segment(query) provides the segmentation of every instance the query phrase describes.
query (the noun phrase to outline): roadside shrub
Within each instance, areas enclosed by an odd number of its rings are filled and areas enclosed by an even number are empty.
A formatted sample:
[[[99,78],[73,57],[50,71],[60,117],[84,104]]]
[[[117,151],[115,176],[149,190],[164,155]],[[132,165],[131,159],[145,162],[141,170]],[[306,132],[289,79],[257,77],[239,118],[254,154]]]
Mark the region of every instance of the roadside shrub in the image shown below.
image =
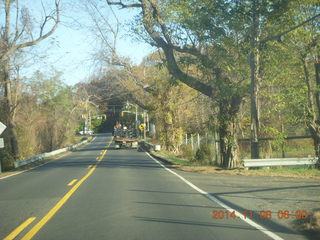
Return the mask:
[[[1,150],[0,151],[0,162],[1,160],[2,171],[8,171],[14,169],[14,159],[12,155],[7,150],[3,149]]]
[[[182,146],[181,144],[180,150],[181,154],[180,156],[185,159],[190,160],[192,160],[194,158],[195,154],[195,152],[193,151],[191,146],[189,145],[183,144]]]
[[[200,147],[197,151],[193,160],[194,163],[201,165],[212,165],[212,161],[213,155],[211,150],[210,145],[206,144],[204,144],[200,146]]]

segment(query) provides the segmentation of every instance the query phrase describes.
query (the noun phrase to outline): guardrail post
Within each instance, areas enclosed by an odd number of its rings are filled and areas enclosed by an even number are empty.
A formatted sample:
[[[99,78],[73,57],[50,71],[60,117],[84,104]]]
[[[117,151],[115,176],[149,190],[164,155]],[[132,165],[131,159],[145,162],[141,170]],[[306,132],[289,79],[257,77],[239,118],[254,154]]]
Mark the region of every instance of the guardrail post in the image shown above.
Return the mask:
[[[191,143],[192,150],[194,150],[193,137],[191,133],[191,139],[190,137]]]
[[[161,146],[159,145],[155,145],[154,150],[156,151],[160,151],[161,150]]]

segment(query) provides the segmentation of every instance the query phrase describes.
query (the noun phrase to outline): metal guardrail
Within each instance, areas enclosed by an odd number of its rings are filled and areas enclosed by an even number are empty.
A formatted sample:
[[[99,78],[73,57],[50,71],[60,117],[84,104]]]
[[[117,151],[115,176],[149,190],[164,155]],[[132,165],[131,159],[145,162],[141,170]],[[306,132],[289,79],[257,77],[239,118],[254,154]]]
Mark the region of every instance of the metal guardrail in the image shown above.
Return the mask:
[[[145,141],[140,141],[139,143],[139,147],[143,148],[144,150],[151,151],[149,150],[154,149],[154,145],[149,143]]]
[[[317,163],[318,159],[314,157],[312,158],[278,158],[258,159],[244,159],[244,167],[248,169],[248,168],[253,167],[262,167],[281,166],[286,166],[305,165],[314,165]]]
[[[152,150],[159,151],[160,151],[161,148],[160,145],[157,145],[151,144],[145,141],[140,141],[139,144],[140,147],[148,151]]]
[[[72,146],[52,151],[52,152],[47,153],[43,153],[29,158],[17,161],[14,162],[15,169],[16,168],[17,168],[34,162],[43,160],[47,158],[52,157],[54,156],[65,152],[74,150],[81,145],[86,143],[90,140],[88,139],[86,140],[85,140]]]

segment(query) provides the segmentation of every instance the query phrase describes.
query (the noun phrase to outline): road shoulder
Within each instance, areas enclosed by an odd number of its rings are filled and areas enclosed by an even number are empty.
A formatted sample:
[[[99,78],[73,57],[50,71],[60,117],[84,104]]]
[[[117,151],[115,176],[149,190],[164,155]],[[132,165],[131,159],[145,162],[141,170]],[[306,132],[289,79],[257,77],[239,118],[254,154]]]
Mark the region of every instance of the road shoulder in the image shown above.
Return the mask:
[[[256,217],[258,222],[264,226],[274,229],[284,228],[296,232],[298,231],[310,239],[320,239],[319,220],[319,214],[320,194],[320,186],[317,178],[296,178],[285,176],[273,176],[267,175],[263,176],[254,174],[250,175],[234,174],[235,170],[232,174],[226,170],[205,171],[206,167],[200,165],[198,169],[204,169],[203,171],[194,171],[194,168],[187,168],[190,166],[184,166],[173,164],[166,159],[160,157],[154,153],[150,153],[165,165],[174,170],[180,175],[188,179],[197,186],[241,212],[245,211],[250,212]],[[271,213],[271,219],[260,219],[260,215],[264,215],[267,211]],[[308,213],[307,219],[299,219],[299,214],[303,211]],[[289,218],[284,214],[289,213]]]

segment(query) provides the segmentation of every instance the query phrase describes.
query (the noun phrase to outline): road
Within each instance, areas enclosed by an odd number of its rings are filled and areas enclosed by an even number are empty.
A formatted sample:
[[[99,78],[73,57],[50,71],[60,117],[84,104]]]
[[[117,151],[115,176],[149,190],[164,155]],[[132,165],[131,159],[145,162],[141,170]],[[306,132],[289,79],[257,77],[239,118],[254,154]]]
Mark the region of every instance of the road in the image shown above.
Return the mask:
[[[248,197],[251,190],[240,188],[239,184],[246,182],[250,187],[255,179],[246,179],[239,176],[233,176],[232,181],[226,182],[231,177],[221,176],[209,176],[172,170],[143,152],[123,149],[117,150],[112,147],[110,134],[97,135],[94,141],[81,149],[63,157],[39,167],[8,178],[0,179],[0,239],[47,240],[53,240],[74,239],[78,240],[121,239],[181,239],[185,240],[204,239],[291,239],[309,239],[274,219],[259,219],[258,212],[256,208],[258,199],[263,197],[257,195],[253,198]],[[228,206],[243,214],[244,207],[255,211],[252,217],[248,214],[245,220],[240,214],[226,216]],[[224,211],[225,216],[218,219],[213,219],[213,211]],[[319,184],[312,182],[307,186],[319,189]],[[244,201],[241,191],[248,196]]]

